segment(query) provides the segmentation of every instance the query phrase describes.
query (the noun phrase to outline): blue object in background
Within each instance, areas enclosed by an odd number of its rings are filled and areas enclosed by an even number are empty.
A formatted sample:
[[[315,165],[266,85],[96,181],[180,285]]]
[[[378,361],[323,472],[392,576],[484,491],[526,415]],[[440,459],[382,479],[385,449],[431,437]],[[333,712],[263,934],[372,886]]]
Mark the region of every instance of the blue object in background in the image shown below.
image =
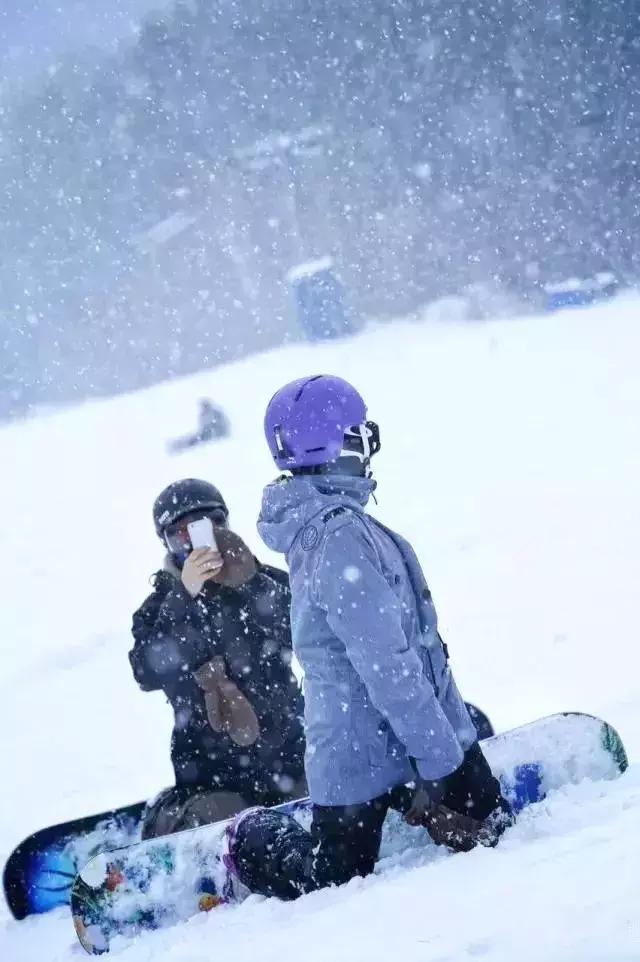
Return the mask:
[[[293,290],[297,311],[298,321],[308,340],[322,340],[340,337],[354,333],[362,327],[362,322],[346,304],[344,288],[336,276],[331,257],[327,257],[302,264],[290,271],[287,278]]]
[[[618,292],[620,284],[613,274],[603,272],[592,277],[584,279],[570,279],[564,282],[544,285],[545,310],[552,312],[568,307],[583,306],[611,298]]]

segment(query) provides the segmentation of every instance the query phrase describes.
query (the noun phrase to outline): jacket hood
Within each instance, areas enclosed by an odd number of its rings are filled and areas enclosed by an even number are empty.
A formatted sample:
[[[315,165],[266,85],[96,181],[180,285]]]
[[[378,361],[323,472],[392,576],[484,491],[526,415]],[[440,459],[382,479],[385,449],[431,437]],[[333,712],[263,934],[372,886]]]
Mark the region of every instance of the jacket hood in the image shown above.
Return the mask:
[[[300,531],[319,513],[340,506],[359,511],[366,505],[377,484],[372,479],[329,474],[323,475],[283,476],[264,488],[261,512],[257,526],[259,534],[267,546],[276,552],[287,554]]]

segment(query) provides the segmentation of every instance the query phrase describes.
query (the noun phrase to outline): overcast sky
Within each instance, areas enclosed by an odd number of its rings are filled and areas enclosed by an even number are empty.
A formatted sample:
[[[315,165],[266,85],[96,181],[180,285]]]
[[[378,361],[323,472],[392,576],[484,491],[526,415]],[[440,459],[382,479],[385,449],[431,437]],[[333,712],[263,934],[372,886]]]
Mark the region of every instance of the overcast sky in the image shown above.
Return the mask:
[[[45,68],[62,54],[86,44],[107,46],[123,36],[131,35],[137,21],[150,10],[166,7],[170,0],[0,0],[0,79],[18,80],[29,77]]]

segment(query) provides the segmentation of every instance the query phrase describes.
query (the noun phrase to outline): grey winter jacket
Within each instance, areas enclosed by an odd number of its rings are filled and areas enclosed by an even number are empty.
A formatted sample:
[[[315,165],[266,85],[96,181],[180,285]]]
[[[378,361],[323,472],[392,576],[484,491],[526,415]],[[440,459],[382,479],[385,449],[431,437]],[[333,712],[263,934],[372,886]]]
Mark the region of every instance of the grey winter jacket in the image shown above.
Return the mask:
[[[265,488],[258,530],[266,545],[287,557],[292,595],[291,620],[294,650],[304,671],[306,749],[305,766],[311,797],[317,805],[359,804],[415,777],[412,758],[422,778],[436,780],[458,768],[465,752],[476,740],[475,730],[455,683],[437,629],[436,612],[417,557],[408,542],[366,514],[363,509],[375,485],[371,480],[334,475],[282,478]]]

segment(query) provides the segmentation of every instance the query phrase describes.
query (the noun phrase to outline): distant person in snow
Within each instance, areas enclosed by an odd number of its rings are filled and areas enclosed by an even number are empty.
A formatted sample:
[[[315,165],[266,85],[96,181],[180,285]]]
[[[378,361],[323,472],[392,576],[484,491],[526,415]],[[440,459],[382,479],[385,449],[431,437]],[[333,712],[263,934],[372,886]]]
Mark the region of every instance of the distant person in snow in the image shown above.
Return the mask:
[[[215,405],[208,398],[202,398],[199,403],[198,426],[198,432],[197,436],[200,441],[208,441],[214,439],[227,437],[230,433],[230,425],[228,417],[223,410]]]
[[[218,489],[203,480],[187,479],[170,484],[156,499],[153,509],[154,527],[167,552],[163,567],[154,576],[154,590],[133,617],[132,633],[136,642],[129,656],[135,679],[144,691],[162,690],[175,710],[171,749],[176,785],[162,793],[148,808],[144,820],[144,837],[150,837],[221,819],[252,804],[272,805],[306,794],[303,763],[302,694],[291,668],[292,650],[289,617],[290,594],[287,573],[258,562],[239,536],[230,529],[227,505]]]
[[[286,898],[372,872],[377,858],[385,815],[391,807],[400,811],[409,824],[425,827],[435,842],[456,851],[466,851],[478,844],[495,845],[512,815],[479,745],[477,733],[453,677],[446,648],[439,634],[435,608],[417,556],[408,542],[364,512],[375,486],[369,462],[380,448],[379,427],[367,419],[366,405],[356,389],[338,377],[320,376],[293,381],[276,393],[268,405],[264,432],[277,467],[289,472],[265,488],[258,529],[267,546],[287,556],[292,588],[294,650],[305,674],[306,774],[314,809],[310,834],[288,815],[258,808],[237,817],[231,836],[230,859],[240,880],[253,892]]]
[[[226,438],[230,435],[230,420],[224,411],[209,399],[203,398],[199,400],[198,423],[198,428],[195,433],[171,440],[168,444],[169,453],[176,453],[209,441]]]

